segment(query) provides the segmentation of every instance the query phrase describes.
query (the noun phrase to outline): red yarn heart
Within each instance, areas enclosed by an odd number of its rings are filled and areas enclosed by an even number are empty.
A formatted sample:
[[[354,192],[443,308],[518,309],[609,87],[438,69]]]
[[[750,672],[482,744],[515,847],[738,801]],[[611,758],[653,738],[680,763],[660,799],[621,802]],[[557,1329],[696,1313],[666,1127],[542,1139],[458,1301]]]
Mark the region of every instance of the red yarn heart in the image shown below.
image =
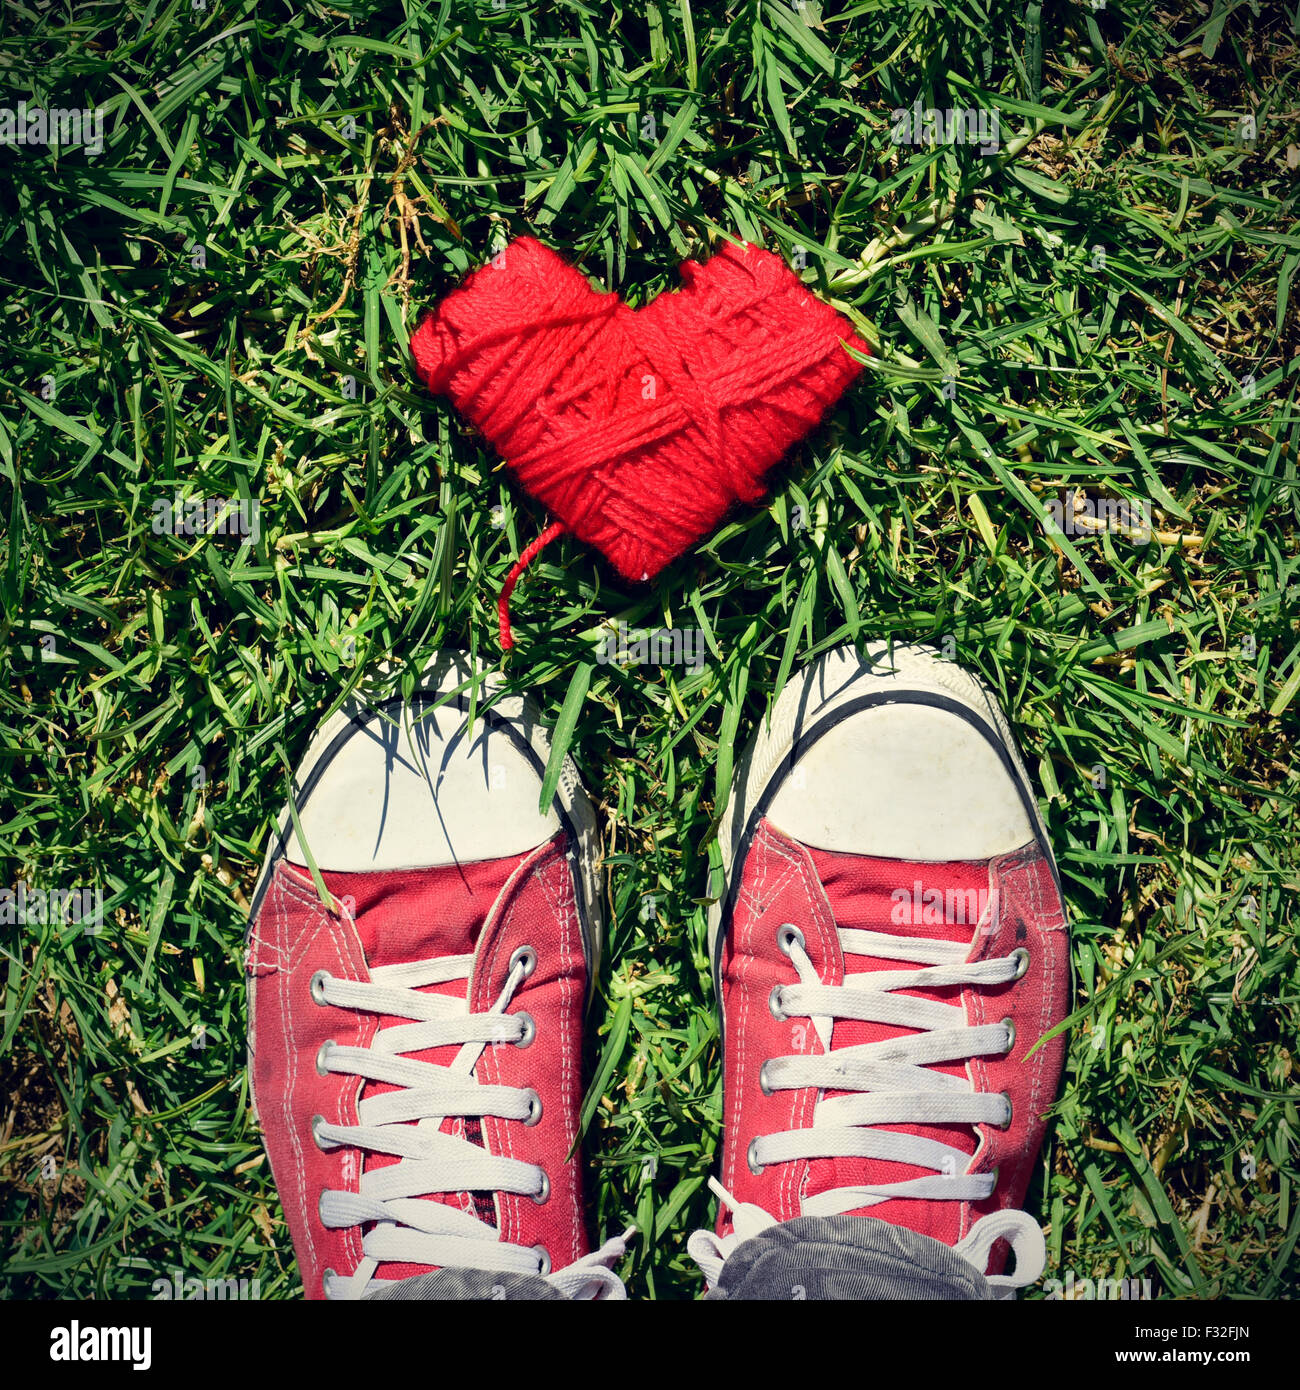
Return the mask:
[[[410,342],[418,374],[433,391],[446,394],[492,443],[525,488],[559,518],[543,539],[565,530],[599,549],[627,580],[648,580],[717,524],[733,503],[760,500],[765,472],[818,422],[862,368],[842,346],[868,353],[844,317],[809,293],[780,258],[755,246],[727,244],[704,265],[689,260],[679,267],[684,286],[634,311],[615,294],[596,291],[581,273],[533,238],[521,237],[447,296],[418,327]],[[510,646],[504,608],[509,591],[502,595],[503,643]]]

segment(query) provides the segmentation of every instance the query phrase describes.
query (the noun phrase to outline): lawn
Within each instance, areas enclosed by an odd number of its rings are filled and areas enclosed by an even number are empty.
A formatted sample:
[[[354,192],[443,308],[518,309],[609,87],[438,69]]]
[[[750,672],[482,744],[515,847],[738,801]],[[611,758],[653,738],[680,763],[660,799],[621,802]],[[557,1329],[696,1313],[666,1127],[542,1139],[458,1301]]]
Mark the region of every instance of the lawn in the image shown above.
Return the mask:
[[[1300,701],[1297,299],[1300,82],[1295,4],[870,0],[846,5],[308,0],[7,4],[0,15],[0,106],[97,111],[80,144],[0,143],[1,888],[102,892],[102,927],[9,905],[0,996],[0,1294],[146,1298],[159,1278],[256,1278],[263,1299],[298,1296],[297,1269],[248,1101],[241,943],[248,896],[292,767],[317,723],[388,661],[409,679],[440,646],[473,649],[558,717],[602,818],[610,930],[590,1021],[586,1143],[593,1230],[640,1229],[622,1269],[633,1297],[690,1298],[701,1292],[685,1237],[710,1219],[721,1097],[704,894],[734,757],[793,670],[833,645],[889,638],[928,641],[985,677],[1008,710],[1036,781],[1068,896],[1077,984],[1067,1073],[1029,1205],[1046,1227],[1051,1278],[1147,1280],[1151,1297],[1293,1297],[1300,1289],[1296,716]],[[421,311],[518,233],[531,233],[637,305],[677,282],[677,264],[739,236],[778,252],[873,345],[872,362],[829,420],[774,473],[771,490],[646,586],[630,586],[577,541],[553,541],[515,592],[516,649],[500,653],[494,599],[506,572],[548,521],[474,432],[415,381],[405,343]],[[614,622],[703,633],[699,667],[598,661]],[[176,501],[223,499],[251,525],[185,535]],[[914,129],[930,110],[983,113],[986,137]]]

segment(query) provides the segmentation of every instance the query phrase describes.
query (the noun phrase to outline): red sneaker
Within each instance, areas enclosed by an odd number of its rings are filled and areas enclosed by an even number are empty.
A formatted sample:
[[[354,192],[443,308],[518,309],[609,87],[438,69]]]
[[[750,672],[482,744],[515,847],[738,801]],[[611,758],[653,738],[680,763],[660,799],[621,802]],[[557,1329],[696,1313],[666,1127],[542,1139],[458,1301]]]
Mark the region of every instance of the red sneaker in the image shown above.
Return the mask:
[[[594,815],[570,761],[547,813],[538,810],[549,744],[529,701],[499,696],[491,679],[480,675],[470,729],[471,669],[461,657],[448,653],[435,662],[409,704],[398,698],[344,708],[320,729],[296,775],[292,797],[266,858],[253,905],[248,954],[250,1067],[255,1101],[307,1297],[624,1297],[622,1285],[608,1266],[623,1253],[619,1240],[590,1255],[584,1228],[580,1165],[571,1158],[578,1136],[584,1011],[599,947],[601,924]]]
[[[712,1286],[741,1242],[774,1225],[802,1218],[870,1217],[944,1243],[976,1270],[980,1296],[1003,1296],[1040,1278],[1046,1250],[1038,1224],[1021,1209],[1063,1063],[1064,1038],[1035,1046],[1069,1008],[1069,944],[1059,881],[1027,775],[1000,707],[973,677],[921,647],[881,648],[864,660],[849,648],[833,651],[788,685],[739,766],[720,836],[725,884],[711,915],[710,932],[724,1023],[724,1133],[718,1230],[693,1235],[689,1248]],[[1003,1274],[1008,1251],[1015,1250],[1015,1273]]]

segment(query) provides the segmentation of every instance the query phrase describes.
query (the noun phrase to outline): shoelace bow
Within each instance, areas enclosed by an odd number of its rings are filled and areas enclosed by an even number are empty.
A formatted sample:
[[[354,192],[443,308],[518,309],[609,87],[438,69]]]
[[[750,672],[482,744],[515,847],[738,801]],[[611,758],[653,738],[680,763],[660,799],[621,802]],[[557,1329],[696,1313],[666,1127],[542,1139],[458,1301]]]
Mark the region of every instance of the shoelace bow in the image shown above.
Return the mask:
[[[326,1189],[320,1200],[321,1223],[331,1229],[370,1224],[362,1242],[363,1257],[351,1277],[325,1272],[326,1298],[355,1299],[391,1281],[376,1280],[373,1273],[381,1262],[458,1267],[540,1276],[570,1298],[625,1299],[625,1289],[611,1267],[623,1255],[629,1232],[554,1273],[545,1250],[501,1242],[498,1230],[468,1211],[423,1197],[439,1193],[502,1191],[546,1201],[551,1184],[540,1165],[492,1154],[464,1137],[440,1132],[444,1118],[493,1117],[535,1125],[541,1116],[541,1102],[535,1090],[478,1083],[473,1071],[488,1045],[529,1045],[536,1031],[527,1013],[505,1015],[504,1010],[537,961],[529,947],[514,953],[500,996],[486,1013],[470,1013],[467,998],[421,991],[425,986],[469,980],[475,956],[465,954],[372,969],[370,981],[352,981],[318,972],[311,983],[318,1004],[413,1020],[378,1030],[366,1048],[325,1043],[316,1062],[320,1069],[397,1088],[359,1101],[356,1125],[336,1125],[315,1116],[312,1128],[315,1142],[324,1149],[346,1146],[400,1157],[397,1163],[364,1171],[356,1193]],[[455,1059],[444,1066],[401,1055],[459,1044]]]
[[[1002,959],[969,962],[969,944],[839,928],[842,953],[915,964],[919,969],[881,970],[846,976],[841,985],[822,985],[799,929],[787,923],[780,928],[780,945],[796,968],[800,983],[774,988],[769,1004],[777,1018],[809,1017],[823,1046],[822,1054],[769,1058],[759,1074],[766,1092],[808,1088],[849,1093],[818,1099],[810,1127],[755,1138],[746,1156],[751,1170],[792,1160],[839,1157],[886,1160],[934,1170],[934,1174],[892,1183],[834,1188],[802,1200],[802,1216],[828,1216],[868,1207],[895,1198],[979,1202],[993,1193],[998,1173],[965,1174],[970,1157],[964,1150],[928,1138],[872,1128],[892,1124],[988,1124],[1006,1127],[1012,1118],[1006,1095],[976,1092],[967,1078],[933,1070],[933,1064],[1008,1053],[1015,1042],[1011,1022],[969,1026],[962,1006],[899,995],[895,991],[963,985],[994,986],[1020,978],[1029,960],[1023,948]],[[1025,1211],[1008,1209],[981,1217],[954,1249],[983,1273],[995,1241],[1008,1240],[1016,1257],[1014,1273],[988,1277],[996,1295],[1005,1296],[1038,1280],[1046,1263],[1045,1241],[1038,1225]],[[777,1222],[760,1206],[739,1202],[712,1178],[709,1186],[732,1213],[733,1234],[721,1239],[710,1231],[694,1232],[687,1247],[711,1285],[716,1284],[726,1259],[737,1245]],[[875,1022],[916,1031],[885,1040],[830,1050],[835,1019]]]

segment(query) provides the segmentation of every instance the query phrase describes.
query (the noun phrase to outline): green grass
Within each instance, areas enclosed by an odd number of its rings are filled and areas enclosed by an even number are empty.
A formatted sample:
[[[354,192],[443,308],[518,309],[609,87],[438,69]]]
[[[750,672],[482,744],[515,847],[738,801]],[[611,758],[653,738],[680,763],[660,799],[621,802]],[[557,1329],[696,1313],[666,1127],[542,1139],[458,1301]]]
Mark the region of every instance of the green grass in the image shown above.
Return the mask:
[[[634,1297],[697,1295],[685,1234],[707,1221],[721,1107],[716,1025],[704,943],[706,868],[734,757],[792,670],[836,643],[890,637],[934,641],[986,678],[1008,708],[1036,779],[1069,899],[1078,985],[1067,1075],[1031,1207],[1047,1226],[1051,1274],[1152,1279],[1155,1295],[1294,1297],[1298,1288],[1296,711],[1300,701],[1295,173],[1300,137],[1295,4],[1055,4],[911,0],[836,5],[493,3],[70,3],[0,15],[0,102],[104,108],[103,153],[0,147],[0,592],[2,599],[0,886],[102,887],[106,928],[96,937],[59,923],[5,928],[0,1088],[0,1286],[8,1296],[144,1297],[167,1272],[258,1278],[263,1298],[299,1292],[290,1244],[250,1112],[243,1053],[242,912],[287,776],[316,723],[385,658],[416,670],[438,646],[467,646],[497,664],[494,597],[507,568],[547,521],[457,418],[414,383],[404,342],[419,313],[511,235],[529,230],[638,303],[674,282],[676,263],[738,233],[801,263],[808,284],[849,311],[878,354],[833,419],[779,470],[768,505],[741,513],[644,591],[629,591],[580,544],[554,542],[518,588],[517,647],[503,668],[555,717],[578,682],[570,745],[600,807],[607,857],[611,944],[592,1016],[587,1145],[596,1228],[641,1228],[623,1269]],[[711,653],[702,670],[597,664],[596,646],[613,620],[703,629]],[[892,144],[890,111],[921,104],[999,110],[1001,150]],[[260,539],[153,535],[152,504],[176,493],[260,500]],[[1047,535],[1044,504],[1067,487],[1151,506],[1155,537]]]

